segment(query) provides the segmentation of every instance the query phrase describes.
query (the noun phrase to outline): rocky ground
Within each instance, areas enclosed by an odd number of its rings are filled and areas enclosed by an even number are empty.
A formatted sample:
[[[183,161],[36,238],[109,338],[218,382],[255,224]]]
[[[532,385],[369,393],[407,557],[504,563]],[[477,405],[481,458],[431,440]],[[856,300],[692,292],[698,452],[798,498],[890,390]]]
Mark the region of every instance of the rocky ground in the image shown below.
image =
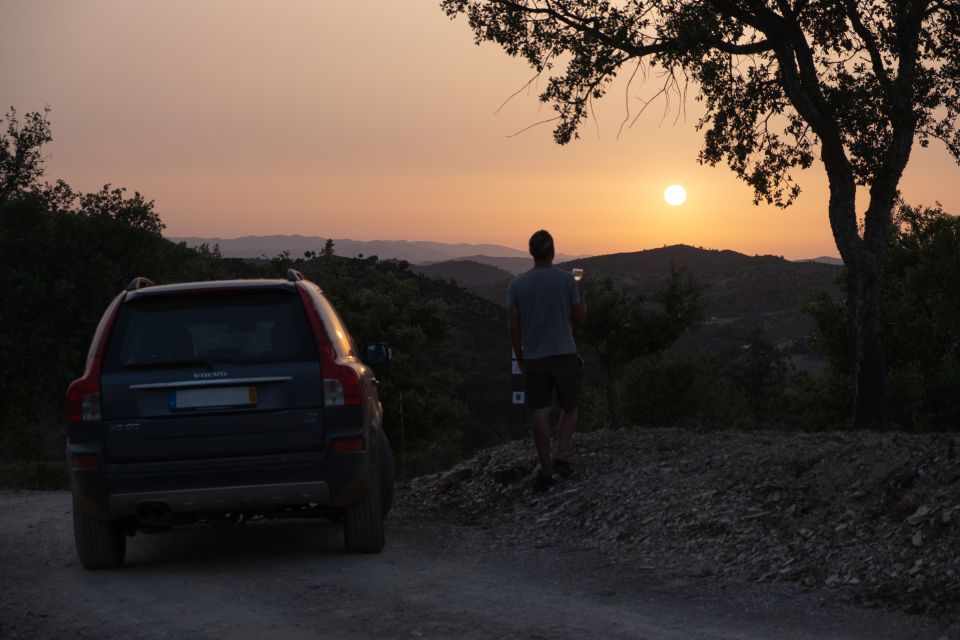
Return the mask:
[[[400,491],[399,518],[439,518],[484,527],[508,545],[592,549],[633,568],[651,567],[685,574],[795,583],[805,589],[830,589],[863,604],[923,613],[960,614],[960,437],[955,434],[914,435],[859,433],[698,432],[683,429],[633,429],[577,434],[571,462],[577,472],[543,493],[533,490],[534,459],[532,442],[515,442],[485,451],[444,473],[414,479]]]

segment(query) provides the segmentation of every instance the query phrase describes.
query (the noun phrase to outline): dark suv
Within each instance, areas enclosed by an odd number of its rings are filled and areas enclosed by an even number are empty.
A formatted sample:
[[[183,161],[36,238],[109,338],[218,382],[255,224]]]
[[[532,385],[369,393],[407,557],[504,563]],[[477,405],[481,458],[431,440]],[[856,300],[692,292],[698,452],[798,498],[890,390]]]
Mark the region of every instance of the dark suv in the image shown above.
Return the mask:
[[[124,562],[127,535],[195,522],[236,523],[252,517],[343,517],[346,549],[357,552],[379,552],[384,544],[384,518],[393,498],[393,462],[390,445],[381,427],[382,408],[371,368],[390,359],[386,344],[371,344],[360,355],[337,313],[316,285],[292,269],[285,280],[235,280],[156,286],[144,278],[136,278],[107,308],[92,340],[83,377],[70,384],[67,395],[69,431],[68,455],[72,481],[75,541],[81,563],[88,569],[116,567]]]

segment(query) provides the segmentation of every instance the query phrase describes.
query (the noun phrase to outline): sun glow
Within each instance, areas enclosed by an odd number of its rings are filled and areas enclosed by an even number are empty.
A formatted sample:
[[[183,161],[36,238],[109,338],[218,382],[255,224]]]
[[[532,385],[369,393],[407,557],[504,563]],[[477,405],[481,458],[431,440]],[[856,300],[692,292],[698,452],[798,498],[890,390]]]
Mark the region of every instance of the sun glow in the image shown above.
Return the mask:
[[[664,200],[672,206],[679,206],[685,202],[687,195],[685,188],[680,185],[675,184],[667,187],[664,192]]]

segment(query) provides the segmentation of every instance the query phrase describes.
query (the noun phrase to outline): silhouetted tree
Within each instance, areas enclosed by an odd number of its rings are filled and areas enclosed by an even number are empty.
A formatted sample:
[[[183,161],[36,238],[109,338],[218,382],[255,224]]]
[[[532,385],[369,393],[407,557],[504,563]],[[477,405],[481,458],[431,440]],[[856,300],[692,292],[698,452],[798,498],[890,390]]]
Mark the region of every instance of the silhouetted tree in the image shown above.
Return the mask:
[[[165,226],[154,209],[154,201],[148,201],[137,191],[130,197],[125,197],[126,187],[113,188],[109,183],[105,185],[97,192],[83,194],[74,192],[64,180],[58,180],[52,185],[44,185],[39,191],[47,203],[48,208],[53,211],[83,215],[95,218],[110,218],[135,228],[160,236]]]
[[[335,255],[335,244],[334,239],[328,238],[325,242],[320,254],[322,257],[329,258]]]
[[[630,74],[646,64],[664,81],[661,93],[684,94],[686,78],[698,83],[706,114],[697,125],[706,132],[700,161],[713,165],[722,161],[753,188],[755,200],[787,207],[800,192],[790,171],[811,166],[817,153],[826,171],[830,190],[828,212],[833,235],[847,269],[847,318],[848,350],[852,364],[854,418],[856,427],[882,429],[887,425],[887,397],[881,341],[880,296],[888,233],[900,180],[915,140],[925,147],[931,139],[941,139],[955,158],[960,158],[960,133],[955,125],[960,111],[960,4],[951,0],[715,0],[631,0],[615,3],[605,0],[442,0],[441,6],[451,16],[465,13],[478,41],[498,42],[509,55],[524,57],[537,72],[551,74],[558,63],[565,64],[564,72],[552,74],[540,98],[556,110],[554,137],[561,144],[568,142],[589,114],[591,100],[602,97],[614,77],[627,65]],[[857,185],[870,188],[862,226],[857,225]]]
[[[43,163],[42,146],[52,140],[51,132],[48,119],[49,107],[45,108],[43,113],[35,112],[27,113],[22,123],[19,119],[15,108],[11,106],[4,117],[0,117],[0,124],[6,119],[6,132],[0,139],[0,203],[4,202],[14,195],[27,190],[36,185],[44,170]]]
[[[960,328],[960,218],[943,211],[942,207],[913,207],[902,203],[896,208],[885,269],[885,285],[881,300],[881,319],[884,335],[884,357],[888,365],[887,376],[891,397],[891,422],[898,428],[907,430],[956,429],[960,421]],[[827,356],[832,374],[841,379],[852,374],[848,364],[843,358],[844,346],[842,336],[843,308],[825,294],[812,301],[810,310],[817,323],[816,347]]]
[[[643,296],[619,287],[609,278],[587,281],[585,297],[589,305],[588,322],[577,331],[577,338],[592,349],[602,370],[607,406],[607,417],[611,424],[617,424],[616,380],[624,365],[636,359],[666,350],[689,328],[702,318],[704,306],[702,297],[703,287],[694,282],[691,276],[683,270],[672,266],[670,275],[651,297],[656,304],[649,304]]]

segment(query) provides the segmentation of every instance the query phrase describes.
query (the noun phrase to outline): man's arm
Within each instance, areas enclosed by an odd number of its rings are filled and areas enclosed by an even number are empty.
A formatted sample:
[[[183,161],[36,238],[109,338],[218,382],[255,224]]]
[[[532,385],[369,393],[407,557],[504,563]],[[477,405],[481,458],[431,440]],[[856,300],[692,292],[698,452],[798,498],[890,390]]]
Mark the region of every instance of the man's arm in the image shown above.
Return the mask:
[[[587,308],[584,295],[584,281],[582,280],[575,282],[579,293],[579,302],[571,305],[571,324],[575,327],[580,327],[586,322],[587,316]]]
[[[508,330],[510,337],[512,346],[517,359],[518,364],[522,370],[524,363],[523,358],[521,329],[519,311],[515,308],[509,308],[507,318]]]

